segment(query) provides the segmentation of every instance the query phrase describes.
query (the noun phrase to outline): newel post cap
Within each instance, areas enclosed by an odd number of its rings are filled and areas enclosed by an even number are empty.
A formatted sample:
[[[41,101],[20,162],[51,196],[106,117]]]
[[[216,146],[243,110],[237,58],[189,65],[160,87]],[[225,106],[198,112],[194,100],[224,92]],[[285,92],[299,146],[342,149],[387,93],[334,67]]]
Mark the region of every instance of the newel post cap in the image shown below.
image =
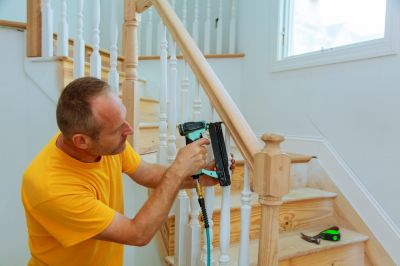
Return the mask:
[[[281,197],[289,192],[290,181],[290,165],[291,161],[288,155],[284,153],[280,150],[280,143],[284,141],[284,137],[276,134],[263,134],[261,138],[265,143],[265,148],[255,155],[255,175],[253,187],[255,192],[262,196]]]

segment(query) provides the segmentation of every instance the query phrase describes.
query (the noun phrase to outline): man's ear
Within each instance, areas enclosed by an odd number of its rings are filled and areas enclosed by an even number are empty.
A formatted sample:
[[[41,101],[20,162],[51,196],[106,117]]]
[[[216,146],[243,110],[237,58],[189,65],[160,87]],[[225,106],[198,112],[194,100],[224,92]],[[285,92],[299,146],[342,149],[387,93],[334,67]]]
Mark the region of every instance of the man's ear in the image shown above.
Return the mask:
[[[90,142],[90,137],[84,134],[77,133],[79,134],[74,134],[71,138],[71,140],[74,146],[78,148],[83,150],[87,150],[89,148]]]

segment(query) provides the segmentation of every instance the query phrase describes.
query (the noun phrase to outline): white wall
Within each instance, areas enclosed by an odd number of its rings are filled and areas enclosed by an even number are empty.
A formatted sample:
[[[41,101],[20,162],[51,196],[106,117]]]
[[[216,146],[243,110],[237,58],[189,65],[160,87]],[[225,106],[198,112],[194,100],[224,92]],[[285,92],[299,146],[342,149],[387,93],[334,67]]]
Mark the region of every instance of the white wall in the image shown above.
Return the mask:
[[[9,20],[13,21],[26,22],[26,0],[0,0],[0,19],[3,20]]]
[[[273,33],[277,31],[271,27],[274,14],[273,1],[254,0],[251,5],[244,1],[240,1],[239,49],[247,54],[243,63],[241,99],[247,99],[241,101],[241,107],[250,124],[257,134],[268,132],[305,137],[325,138],[335,149],[399,228],[400,224],[400,208],[395,197],[400,189],[400,182],[398,166],[398,151],[400,147],[400,125],[399,121],[400,107],[399,101],[400,95],[399,87],[400,81],[400,57],[397,55],[296,70],[272,73],[270,67]]]
[[[2,183],[0,190],[1,199],[0,204],[0,238],[0,265],[26,265],[29,258],[29,253],[24,212],[20,197],[20,188],[23,171],[26,167],[43,146],[56,131],[55,116],[55,105],[27,76],[24,71],[25,43],[24,34],[15,30],[0,28],[0,78],[0,114],[1,128],[0,132],[1,148],[0,162]]]

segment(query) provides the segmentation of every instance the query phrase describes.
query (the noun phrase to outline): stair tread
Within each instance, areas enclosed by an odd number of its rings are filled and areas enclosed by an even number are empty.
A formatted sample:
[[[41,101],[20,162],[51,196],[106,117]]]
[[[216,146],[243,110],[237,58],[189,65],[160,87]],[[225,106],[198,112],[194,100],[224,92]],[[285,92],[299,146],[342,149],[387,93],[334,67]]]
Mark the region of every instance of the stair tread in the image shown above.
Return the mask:
[[[322,240],[320,245],[307,242],[301,239],[300,234],[301,232],[307,235],[315,235],[328,227],[325,226],[323,227],[317,227],[281,233],[280,238],[279,260],[281,261],[300,256],[302,256],[319,252],[333,248],[341,247],[347,245],[359,243],[368,240],[368,236],[363,235],[357,232],[344,228],[340,228],[341,234],[341,240],[335,242]],[[249,243],[249,265],[257,265],[258,255],[258,240],[251,240]],[[237,265],[240,244],[236,243],[231,245],[229,250],[230,258],[230,265]],[[170,265],[174,265],[174,256],[169,256],[164,259]],[[214,247],[213,251],[213,255],[216,260],[218,260],[219,252],[219,248]]]

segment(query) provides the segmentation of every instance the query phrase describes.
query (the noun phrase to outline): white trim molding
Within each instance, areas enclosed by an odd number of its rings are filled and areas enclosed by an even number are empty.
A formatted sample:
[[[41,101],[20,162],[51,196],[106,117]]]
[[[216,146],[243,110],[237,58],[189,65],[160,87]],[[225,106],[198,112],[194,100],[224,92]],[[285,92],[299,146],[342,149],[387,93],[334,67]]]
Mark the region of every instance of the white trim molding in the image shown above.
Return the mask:
[[[386,9],[385,33],[384,38],[338,47],[328,49],[321,51],[314,52],[293,56],[282,58],[282,46],[284,33],[282,33],[283,19],[283,9],[285,8],[284,1],[279,1],[275,0],[273,5],[274,13],[272,29],[275,29],[275,33],[271,37],[272,44],[271,55],[271,72],[278,72],[305,68],[351,61],[394,55],[398,54],[400,32],[398,31],[399,27],[399,15],[400,5],[399,1],[393,0],[387,0]]]
[[[333,181],[363,220],[368,227],[372,229],[375,236],[397,265],[400,265],[400,255],[399,251],[400,243],[400,230],[377,201],[374,198],[354,173],[347,165],[333,147],[326,139],[313,137],[285,136],[286,140],[283,144],[284,149],[292,152],[316,155],[321,166],[328,174],[331,180]]]

